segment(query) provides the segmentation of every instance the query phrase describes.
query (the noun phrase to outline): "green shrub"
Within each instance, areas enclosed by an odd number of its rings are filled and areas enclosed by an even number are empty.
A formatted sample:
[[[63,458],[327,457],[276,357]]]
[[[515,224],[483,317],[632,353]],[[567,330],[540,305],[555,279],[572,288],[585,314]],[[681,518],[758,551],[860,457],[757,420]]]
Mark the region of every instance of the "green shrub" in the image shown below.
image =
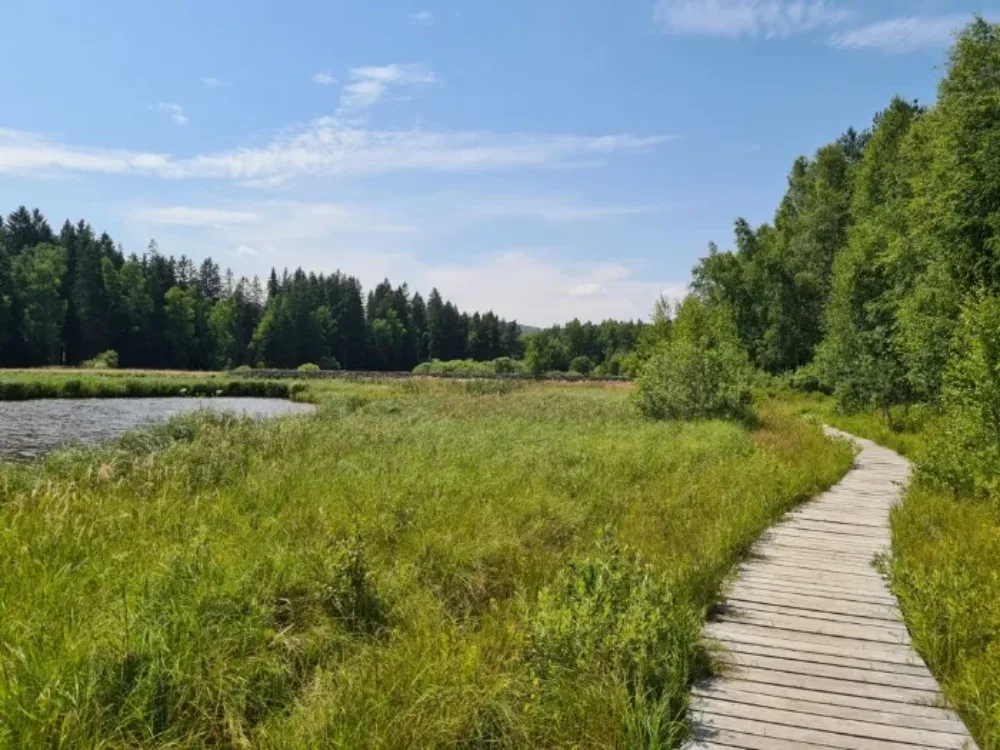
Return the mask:
[[[692,670],[704,663],[699,654],[700,621],[692,609],[675,602],[664,576],[657,574],[639,555],[614,543],[603,542],[594,556],[572,562],[558,573],[553,583],[541,591],[529,625],[527,658],[541,687],[543,702],[546,682],[572,675],[581,683],[624,682],[625,693],[635,697],[637,713],[660,720],[644,723],[641,744],[646,747],[672,747],[684,737],[683,710]]]
[[[117,369],[119,366],[119,358],[118,353],[114,350],[107,350],[97,355],[92,359],[84,361],[81,366],[85,368],[94,369]]]
[[[324,371],[339,371],[341,368],[340,364],[337,359],[331,356],[323,357],[320,361],[320,369]]]
[[[493,362],[481,362],[469,359],[463,360],[453,360],[445,361],[434,359],[429,362],[422,363],[413,369],[414,374],[446,374],[459,376],[464,375],[491,375],[495,372]]]
[[[242,365],[232,370],[232,374],[239,375],[249,375],[253,373],[253,368],[247,365]]]
[[[588,356],[577,356],[571,362],[569,368],[570,372],[578,373],[582,375],[589,375],[593,369],[594,365]]]
[[[928,447],[919,463],[924,476],[933,485],[981,499],[1000,497],[1000,473],[996,470],[1000,463],[1000,297],[979,294],[975,296],[964,306],[952,346],[952,354],[944,378],[942,396],[944,416],[932,432]]]
[[[788,386],[794,390],[806,393],[820,393],[831,394],[832,390],[823,380],[818,369],[815,364],[811,363],[801,367],[789,375],[787,379]]]
[[[746,352],[739,343],[735,327],[727,309],[707,306],[696,298],[690,296],[678,309],[670,334],[639,372],[635,396],[640,411],[648,417],[658,419],[687,419],[710,418],[742,419],[746,417],[750,401],[750,384],[752,372]]]
[[[312,363],[307,363],[300,365],[296,370],[301,373],[317,373],[321,371],[321,369],[319,365]]]
[[[495,374],[512,374],[524,372],[524,368],[522,363],[509,357],[501,357],[493,360],[493,370]]]

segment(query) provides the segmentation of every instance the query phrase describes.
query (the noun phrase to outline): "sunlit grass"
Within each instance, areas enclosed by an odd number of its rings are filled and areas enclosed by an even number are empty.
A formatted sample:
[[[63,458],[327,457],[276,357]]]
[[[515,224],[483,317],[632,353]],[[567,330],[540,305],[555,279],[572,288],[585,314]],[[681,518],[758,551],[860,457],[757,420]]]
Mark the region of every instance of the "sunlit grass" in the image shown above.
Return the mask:
[[[763,408],[757,430],[727,423],[653,423],[636,417],[626,388],[542,384],[417,382],[352,384],[326,381],[307,386],[322,406],[316,415],[262,423],[223,417],[187,418],[107,447],[61,451],[40,464],[0,466],[0,746],[144,746],[383,747],[486,746],[667,747],[681,742],[688,681],[706,665],[698,642],[701,620],[734,562],[783,511],[840,478],[851,454],[777,404]]]

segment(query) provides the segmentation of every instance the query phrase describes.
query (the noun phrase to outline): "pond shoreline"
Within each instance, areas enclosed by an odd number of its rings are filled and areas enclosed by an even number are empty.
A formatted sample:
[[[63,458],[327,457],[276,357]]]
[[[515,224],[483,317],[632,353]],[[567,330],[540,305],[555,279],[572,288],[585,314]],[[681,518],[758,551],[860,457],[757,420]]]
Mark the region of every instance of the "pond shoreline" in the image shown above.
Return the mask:
[[[33,460],[66,447],[101,443],[118,439],[129,432],[158,426],[176,418],[204,413],[260,418],[274,418],[307,414],[316,411],[314,405],[273,398],[145,398],[126,399],[40,399],[0,402],[0,423],[5,427],[0,436],[0,460]]]

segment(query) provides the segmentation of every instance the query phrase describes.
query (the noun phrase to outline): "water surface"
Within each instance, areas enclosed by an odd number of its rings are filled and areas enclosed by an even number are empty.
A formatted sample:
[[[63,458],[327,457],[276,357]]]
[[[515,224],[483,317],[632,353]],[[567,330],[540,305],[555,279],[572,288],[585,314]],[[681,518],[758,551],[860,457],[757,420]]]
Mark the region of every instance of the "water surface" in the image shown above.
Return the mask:
[[[129,430],[167,420],[176,416],[206,410],[265,418],[307,413],[316,409],[313,405],[268,398],[123,398],[119,399],[54,399],[8,402],[0,402],[0,459],[32,459],[57,448],[76,443],[92,443],[119,437]]]

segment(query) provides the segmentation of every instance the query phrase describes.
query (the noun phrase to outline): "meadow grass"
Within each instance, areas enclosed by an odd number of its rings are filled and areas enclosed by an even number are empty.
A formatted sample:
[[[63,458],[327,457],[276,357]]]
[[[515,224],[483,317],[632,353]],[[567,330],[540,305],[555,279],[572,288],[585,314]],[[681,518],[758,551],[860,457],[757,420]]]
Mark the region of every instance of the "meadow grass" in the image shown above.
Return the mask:
[[[648,422],[637,417],[627,388],[498,382],[310,383],[316,414],[262,423],[225,416],[187,417],[107,446],[61,451],[36,464],[0,464],[0,745],[12,747],[557,747],[668,747],[680,745],[689,681],[711,667],[699,642],[700,625],[732,566],[781,513],[842,477],[852,453],[778,403],[764,405],[754,428],[721,422]]]
[[[859,436],[869,438],[910,457],[919,468],[902,504],[891,512],[893,548],[890,570],[893,591],[896,595],[915,646],[939,681],[950,704],[959,712],[982,750],[1000,750],[1000,509],[993,503],[978,501],[934,488],[920,477],[921,458],[931,449],[927,441],[935,427],[935,414],[927,408],[894,409],[889,424],[879,413],[840,414],[831,398],[781,395],[781,400],[797,410]]]

